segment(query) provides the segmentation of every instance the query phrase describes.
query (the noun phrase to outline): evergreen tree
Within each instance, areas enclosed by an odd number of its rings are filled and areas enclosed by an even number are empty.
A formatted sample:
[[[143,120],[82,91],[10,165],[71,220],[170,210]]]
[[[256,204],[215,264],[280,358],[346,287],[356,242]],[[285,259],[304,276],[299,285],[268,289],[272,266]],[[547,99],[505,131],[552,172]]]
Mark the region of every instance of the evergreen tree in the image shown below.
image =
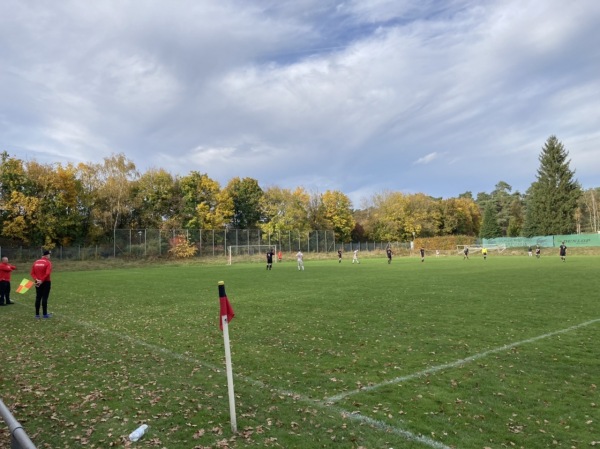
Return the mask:
[[[503,181],[499,181],[496,185],[494,190],[491,194],[493,201],[496,205],[497,216],[496,216],[498,224],[501,230],[501,236],[507,235],[508,231],[507,232],[510,220],[510,206],[512,202],[512,193],[511,195],[512,188],[509,184]]]
[[[510,206],[510,213],[509,222],[507,230],[507,237],[516,237],[520,236],[522,231],[524,219],[524,211],[523,202],[518,192],[517,191],[513,198],[513,200]]]
[[[537,172],[537,179],[530,187],[527,192],[527,209],[524,230],[524,236],[569,234],[575,231],[576,226],[574,215],[578,206],[578,201],[581,195],[581,189],[578,183],[574,178],[574,172],[569,167],[568,153],[561,142],[554,136],[550,136],[546,142],[539,157],[540,165]]]
[[[481,228],[480,233],[481,238],[489,239],[503,236],[502,235],[502,230],[498,222],[498,217],[496,207],[493,202],[488,202],[484,210]]]

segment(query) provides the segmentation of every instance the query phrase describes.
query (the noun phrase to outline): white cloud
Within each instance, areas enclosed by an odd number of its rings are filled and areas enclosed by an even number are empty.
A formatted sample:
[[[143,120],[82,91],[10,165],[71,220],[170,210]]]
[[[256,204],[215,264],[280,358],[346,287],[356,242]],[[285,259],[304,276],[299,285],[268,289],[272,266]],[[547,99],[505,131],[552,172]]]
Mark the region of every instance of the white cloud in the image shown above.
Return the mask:
[[[323,190],[338,189],[352,195],[355,204],[364,195],[385,189],[419,191],[436,196],[451,196],[467,191],[490,191],[500,179],[523,191],[534,181],[538,155],[547,137],[554,133],[569,149],[576,172],[592,184],[600,169],[597,161],[600,84],[596,44],[600,36],[600,1],[582,0],[568,5],[560,0],[492,0],[484,6],[475,1],[316,0],[247,2],[237,0],[146,4],[142,10],[134,1],[101,0],[90,5],[72,1],[55,3],[6,0],[0,4],[0,96],[0,146],[10,153],[49,162],[80,160],[95,162],[115,152],[124,152],[141,170],[158,166],[183,176],[193,170],[203,171],[223,184],[235,176],[252,176],[262,184]],[[455,175],[467,163],[469,177]]]
[[[414,161],[413,165],[428,164],[435,160],[439,158],[440,154],[436,152],[434,152],[426,155]]]

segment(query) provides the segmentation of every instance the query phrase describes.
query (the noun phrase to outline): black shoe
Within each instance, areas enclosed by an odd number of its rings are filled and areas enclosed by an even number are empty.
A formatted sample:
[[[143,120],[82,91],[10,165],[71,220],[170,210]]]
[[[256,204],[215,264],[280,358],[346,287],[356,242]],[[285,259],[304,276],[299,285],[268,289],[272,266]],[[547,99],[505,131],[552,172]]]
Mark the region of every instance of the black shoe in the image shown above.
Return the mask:
[[[5,304],[7,305],[11,305],[15,303],[11,301],[10,301],[9,301]]]

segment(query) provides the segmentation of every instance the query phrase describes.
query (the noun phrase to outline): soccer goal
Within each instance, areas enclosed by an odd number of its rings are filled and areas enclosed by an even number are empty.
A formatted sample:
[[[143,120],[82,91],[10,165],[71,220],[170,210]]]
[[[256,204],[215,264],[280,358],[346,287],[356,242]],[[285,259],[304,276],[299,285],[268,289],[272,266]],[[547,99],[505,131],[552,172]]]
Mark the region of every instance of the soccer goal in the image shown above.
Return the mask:
[[[277,245],[259,244],[253,245],[232,245],[228,246],[228,265],[232,265],[234,261],[242,262],[253,261],[266,263],[266,254],[268,250],[272,250],[274,254],[273,259],[275,264],[278,260],[277,256],[278,252]]]
[[[471,254],[481,253],[481,251],[484,247],[482,245],[476,244],[471,245],[457,245],[457,250],[458,254],[463,254],[465,247],[468,247]],[[496,245],[494,244],[485,247],[489,251],[497,250],[500,253],[507,249],[505,244]]]
[[[457,245],[457,251],[459,254],[463,254],[465,248],[468,247],[471,254],[480,253],[483,246],[475,244],[471,244],[473,245]]]

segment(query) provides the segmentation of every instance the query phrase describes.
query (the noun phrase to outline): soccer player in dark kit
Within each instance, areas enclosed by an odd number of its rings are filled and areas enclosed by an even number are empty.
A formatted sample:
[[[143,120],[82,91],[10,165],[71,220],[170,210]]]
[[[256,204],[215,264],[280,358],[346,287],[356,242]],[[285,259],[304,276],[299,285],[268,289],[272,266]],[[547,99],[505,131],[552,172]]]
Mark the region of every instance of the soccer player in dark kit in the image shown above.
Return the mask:
[[[559,249],[559,253],[560,257],[563,262],[567,260],[566,259],[567,248],[564,241],[563,241],[560,246]]]
[[[271,270],[272,269],[273,257],[275,254],[273,250],[274,249],[269,249],[266,254],[267,263],[266,268],[267,270]]]

